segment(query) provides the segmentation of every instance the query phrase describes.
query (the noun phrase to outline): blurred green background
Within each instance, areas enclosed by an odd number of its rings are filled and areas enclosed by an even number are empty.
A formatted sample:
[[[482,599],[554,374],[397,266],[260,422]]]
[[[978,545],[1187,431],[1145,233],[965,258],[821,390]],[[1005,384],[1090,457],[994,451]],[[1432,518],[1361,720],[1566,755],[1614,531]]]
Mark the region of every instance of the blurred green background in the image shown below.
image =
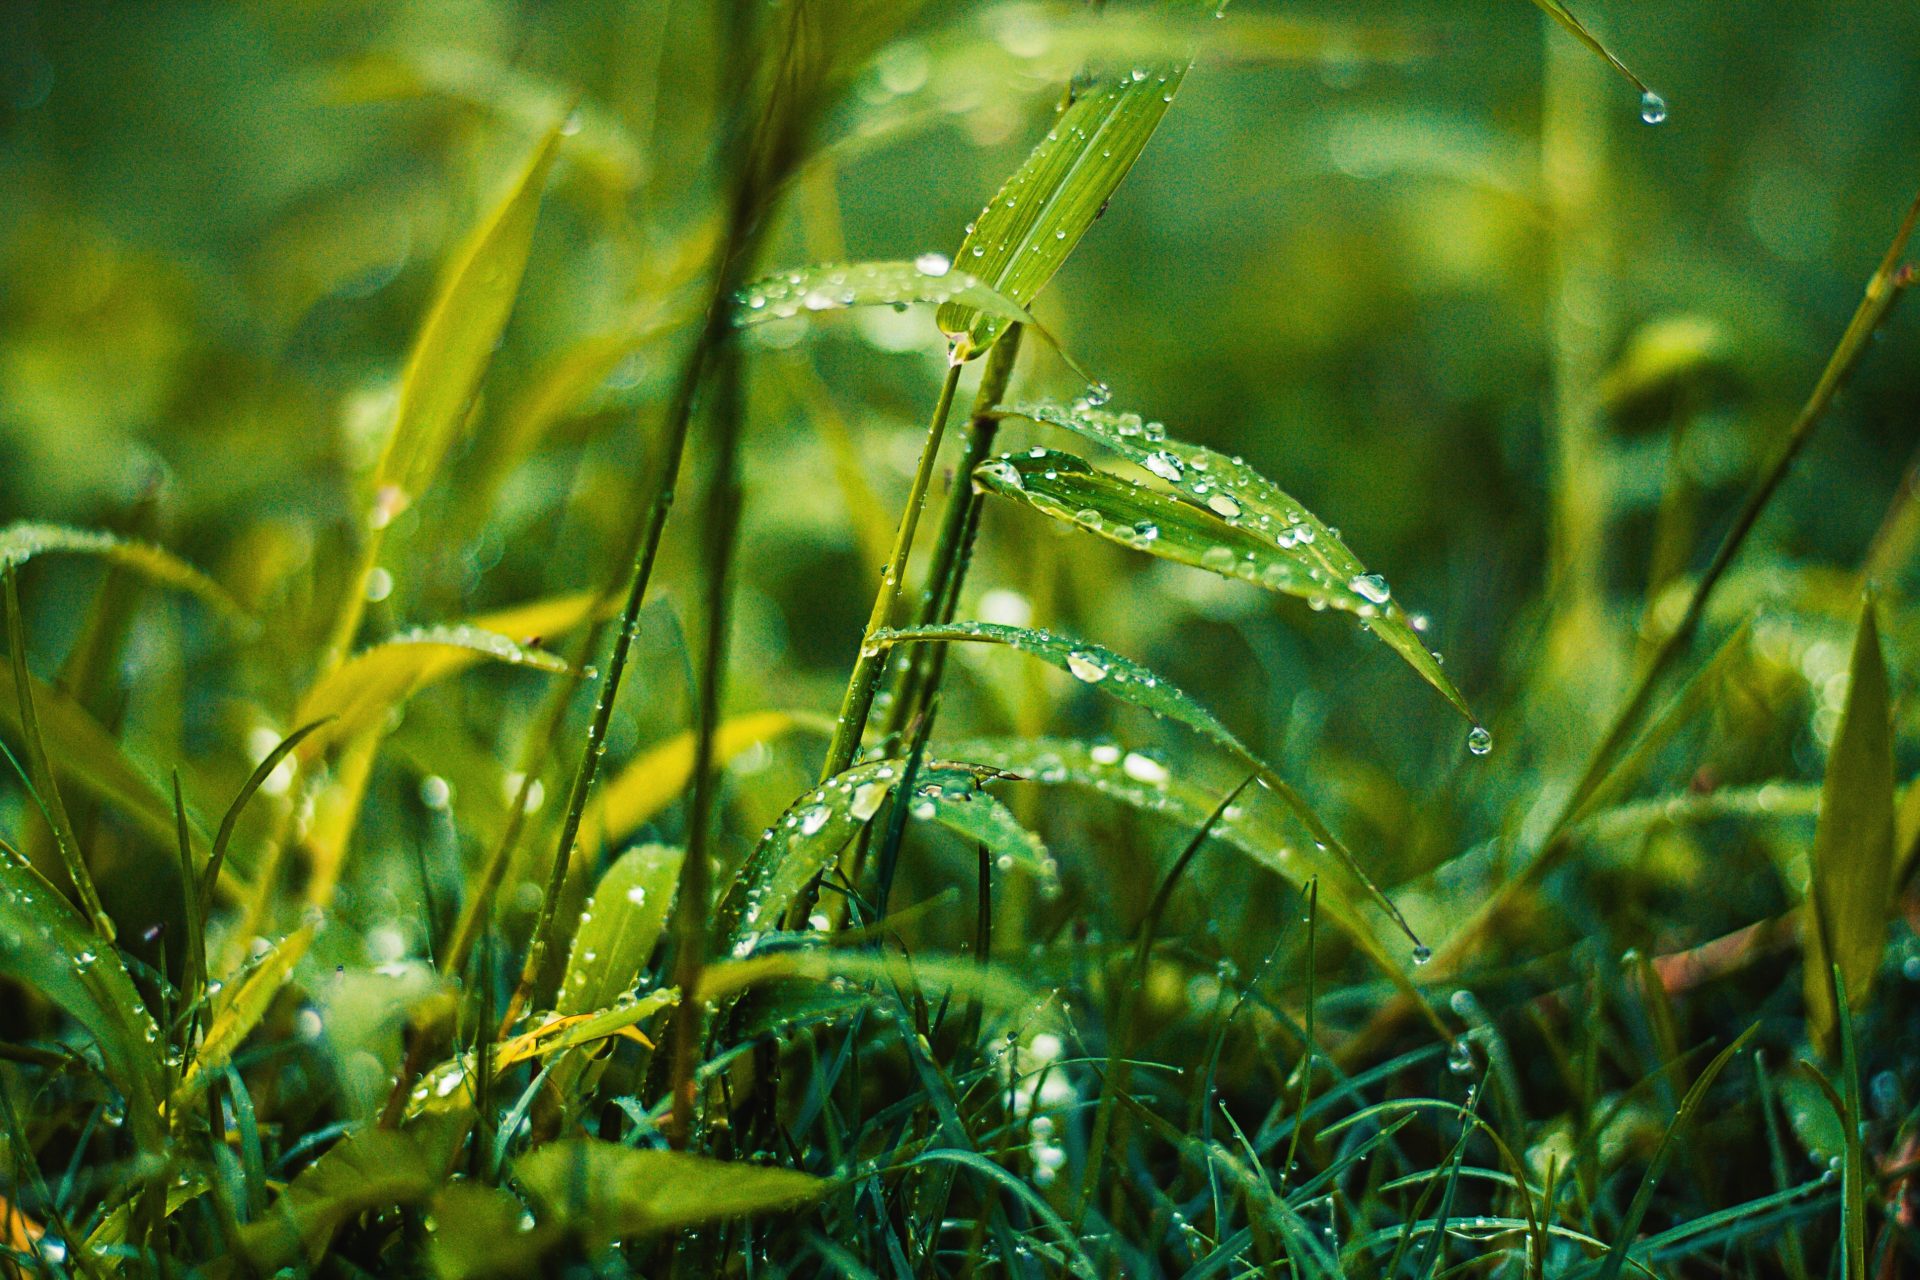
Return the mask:
[[[1664,125],[1642,125],[1634,91],[1523,1],[1382,0],[1266,5],[1231,7],[1143,160],[1036,311],[1127,407],[1249,460],[1333,524],[1414,610],[1501,744],[1489,763],[1466,758],[1459,721],[1384,649],[1336,618],[990,508],[964,614],[1061,626],[1142,660],[1194,693],[1293,776],[1387,883],[1407,882],[1520,819],[1534,774],[1578,759],[1617,694],[1651,578],[1697,569],[1832,348],[1920,175],[1920,8],[1807,0],[1586,4],[1581,13],[1671,105]],[[521,300],[451,472],[395,533],[370,635],[603,584],[688,331],[689,302],[715,218],[717,44],[710,6],[663,0],[358,4],[8,3],[0,11],[0,520],[45,519],[145,533],[201,564],[268,619],[262,638],[242,643],[188,603],[146,605],[103,714],[156,777],[185,760],[208,808],[245,772],[261,725],[284,730],[344,579],[363,480],[440,263],[496,195],[541,126],[579,102],[541,218]],[[904,494],[943,357],[930,312],[878,310],[768,326],[752,336],[746,511],[731,705],[832,710],[878,570],[844,473],[877,494],[883,537]],[[765,267],[954,251],[965,224],[1038,136],[1074,60],[1048,32],[1078,5],[930,5],[862,72],[829,123],[828,147],[788,195]],[[1920,358],[1911,312],[1897,317],[1771,509],[1716,625],[1776,602],[1798,611],[1827,572],[1855,569],[1910,459]],[[1844,591],[1756,661],[1747,736],[1692,757],[1732,781],[1818,777],[1853,605]],[[436,690],[410,709],[364,849],[433,822],[412,794],[425,773],[496,791],[539,688],[516,672]],[[1106,732],[1163,750],[1182,739],[1006,652],[956,654],[944,730]],[[686,486],[611,747],[620,759],[688,724],[696,485]],[[518,455],[508,445],[546,371],[589,339],[626,334],[624,353]],[[28,580],[36,664],[47,670],[79,633],[97,568],[48,565]],[[736,828],[750,836],[810,780],[819,746],[807,738],[748,758],[736,777]],[[1092,805],[1079,824],[1049,815],[1073,894],[1105,895],[1084,850],[1134,839]],[[1670,940],[1692,940],[1780,908],[1783,891],[1755,885],[1693,912]],[[1029,343],[1018,391],[1074,395],[1080,383],[1043,344]],[[1540,686],[1600,689],[1590,700],[1535,702]],[[1578,628],[1549,645],[1548,600]],[[1694,849],[1674,873],[1684,890],[1702,866]]]

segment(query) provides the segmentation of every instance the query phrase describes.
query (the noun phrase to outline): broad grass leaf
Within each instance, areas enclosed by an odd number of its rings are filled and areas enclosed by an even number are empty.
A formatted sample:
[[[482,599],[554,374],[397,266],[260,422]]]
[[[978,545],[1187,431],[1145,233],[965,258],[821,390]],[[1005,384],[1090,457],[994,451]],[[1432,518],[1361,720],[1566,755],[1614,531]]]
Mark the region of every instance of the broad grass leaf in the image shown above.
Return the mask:
[[[556,1002],[556,1011],[564,1016],[605,1009],[631,989],[659,941],[674,894],[684,851],[655,843],[626,852],[609,867],[590,898],[575,936]]]
[[[693,733],[688,730],[650,748],[613,777],[590,802],[581,825],[582,837],[596,836],[608,845],[618,844],[682,795],[691,777],[695,742]],[[765,711],[740,715],[722,723],[715,735],[715,763],[722,766],[749,748],[775,740],[805,723],[807,718],[789,712]]]
[[[746,958],[721,960],[705,967],[698,990],[700,1001],[719,1006],[764,983],[798,980],[832,983],[871,982],[930,994],[935,1005],[943,993],[976,998],[1003,1011],[1029,1013],[1035,1021],[1053,1021],[1047,1006],[1053,993],[1028,984],[1019,974],[997,964],[983,964],[975,957],[912,956],[863,948],[815,946],[773,950]]]
[[[618,1143],[572,1138],[544,1145],[513,1162],[513,1178],[534,1202],[543,1224],[562,1228],[600,1242],[677,1231],[726,1220],[793,1209],[818,1200],[834,1184],[794,1170],[718,1160],[685,1152],[637,1149]]]
[[[1177,521],[1173,529],[1133,522],[1118,525],[1095,504],[1071,510],[1072,517],[1090,509],[1101,518],[1098,528],[1078,517],[1073,521],[1122,543],[1189,564],[1197,546],[1200,566],[1306,599],[1312,604],[1353,613],[1471,722],[1474,714],[1381,576],[1370,572],[1336,532],[1295,499],[1238,458],[1167,436],[1164,426],[1130,413],[1111,413],[1079,403],[1069,406],[1044,403],[1019,406],[1014,414],[1066,430],[1116,452],[1167,486],[1167,491],[1199,515]],[[1226,541],[1217,536],[1222,527],[1247,536]],[[1012,458],[1023,483],[1033,471]],[[1191,533],[1213,534],[1213,541],[1186,538]],[[1047,465],[1037,468],[1044,486]],[[1176,532],[1182,545],[1164,539]]]
[[[1255,771],[1262,785],[1279,797],[1313,836],[1316,843],[1340,860],[1354,883],[1359,884],[1417,945],[1421,945],[1400,913],[1300,794],[1257,756],[1198,701],[1147,668],[1104,647],[1049,632],[975,621],[918,628],[881,631],[872,638],[877,644],[912,641],[992,643],[1006,645],[1039,658],[1114,697],[1190,727],[1231,752]]]
[[[376,473],[376,487],[383,492],[382,509],[396,510],[419,495],[430,482],[478,390],[511,312],[527,261],[544,186],[561,140],[561,124],[555,121],[539,141],[497,205],[467,237],[445,269],[402,376],[394,423]]]
[[[427,1250],[437,1280],[481,1280],[541,1274],[540,1258],[555,1242],[555,1233],[545,1228],[526,1229],[526,1205],[508,1190],[472,1181],[451,1182],[434,1197],[429,1211],[436,1228],[428,1239]]]
[[[46,523],[20,522],[0,530],[0,572],[14,568],[39,555],[57,553],[92,555],[137,573],[160,585],[176,588],[196,596],[223,614],[244,616],[245,610],[229,593],[193,566],[158,546],[104,532]]]
[[[446,1183],[456,1149],[467,1127],[463,1116],[425,1117],[401,1132],[373,1129],[350,1133],[292,1179],[260,1219],[241,1228],[238,1244],[255,1270],[266,1274],[304,1259],[317,1265],[337,1229],[370,1210],[418,1204],[429,1199]]]
[[[1813,849],[1808,900],[1813,915],[1807,928],[1804,988],[1811,1040],[1818,1045],[1831,1047],[1836,1024],[1829,965],[1839,968],[1850,1001],[1856,1008],[1864,1003],[1880,964],[1885,943],[1894,855],[1891,699],[1887,673],[1879,641],[1876,610],[1871,601],[1863,609],[1852,653],[1847,696],[1829,755]]]
[[[162,1141],[159,1107],[165,1091],[165,1042],[132,983],[117,951],[100,939],[63,896],[34,871],[9,860],[0,860],[0,972],[32,989],[72,1018],[95,1041],[104,1075],[125,1096],[127,1123],[142,1151],[157,1152]]]
[[[717,937],[738,955],[747,953],[758,935],[777,926],[780,917],[804,889],[875,816],[906,775],[906,761],[885,758],[850,768],[796,800],[765,834],[731,884],[719,908]],[[929,760],[914,777],[914,815],[988,844],[993,852],[1050,880],[1055,873],[1052,859],[1039,839],[1024,829],[996,799],[979,789],[999,771],[967,763]]]
[[[972,223],[954,260],[958,265],[1022,307],[1028,306],[1072,252],[1138,158],[1169,106],[1185,74],[1185,64],[1164,63],[1133,68],[1083,92],[1053,123],[1047,134]],[[989,350],[1011,321],[958,299],[942,306],[935,319],[952,340],[956,359],[970,359]]]
[[[377,645],[350,658],[318,681],[305,697],[296,718],[300,723],[327,721],[300,744],[300,758],[314,759],[332,745],[379,724],[388,711],[420,689],[487,660],[554,673],[568,672],[568,665],[556,655],[520,645],[506,635],[466,625],[422,627]]]
[[[273,1001],[312,942],[316,929],[310,925],[297,929],[269,951],[251,971],[225,985],[213,1002],[212,1017],[205,1037],[180,1088],[181,1099],[191,1096],[203,1087],[207,1073],[224,1067],[267,1013]]]

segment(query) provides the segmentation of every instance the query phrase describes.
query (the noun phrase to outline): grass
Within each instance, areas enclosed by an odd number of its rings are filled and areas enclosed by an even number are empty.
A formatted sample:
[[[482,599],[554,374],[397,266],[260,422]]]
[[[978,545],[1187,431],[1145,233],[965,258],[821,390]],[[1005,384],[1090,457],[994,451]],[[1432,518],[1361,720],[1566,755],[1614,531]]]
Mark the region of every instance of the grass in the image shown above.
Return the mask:
[[[1182,3],[942,10],[870,0],[618,7],[644,68],[553,78],[396,32],[325,62],[320,119],[450,109],[481,158],[403,307],[356,235],[343,267],[288,224],[257,270],[337,272],[255,376],[282,398],[236,394],[209,364],[205,393],[267,444],[169,454],[179,480],[87,522],[55,496],[111,430],[5,408],[31,483],[1,495],[7,689],[0,701],[1,1249],[9,1275],[511,1275],[1896,1276],[1916,1266],[1913,871],[1920,828],[1907,688],[1913,495],[1818,459],[1898,456],[1855,437],[1911,398],[1873,378],[1912,341],[1897,315],[1920,201],[1868,213],[1885,249],[1796,414],[1727,387],[1718,330],[1702,319],[1626,332],[1607,192],[1627,166],[1612,118],[1668,114],[1598,19],[1545,0],[1500,16],[1543,66],[1538,180],[1522,182],[1543,248],[1535,363],[1494,383],[1502,403],[1538,402],[1539,490],[1523,518],[1470,499],[1490,456],[1447,474],[1426,557],[1359,554],[1394,511],[1399,453],[1303,430],[1352,482],[1330,478],[1221,416],[1201,378],[1164,397],[1146,387],[1175,300],[1079,270],[1144,281],[1173,254],[1246,272],[1260,295],[1185,359],[1244,390],[1297,321],[1254,266],[1186,228],[1163,188],[1234,182],[1181,126],[1308,62],[1396,67],[1427,51],[1418,23],[1321,21]],[[1004,142],[972,222],[931,230],[952,251],[852,254],[877,191],[922,179],[874,160],[924,124],[908,100],[937,79],[959,124]],[[1527,524],[1525,590],[1475,589],[1440,626],[1409,603],[1470,562],[1504,518]],[[323,315],[363,305],[404,311],[359,379]],[[61,323],[71,310],[0,311],[0,352]],[[1072,297],[1126,286],[1129,310],[1088,326]],[[335,442],[313,457],[301,395],[325,401]],[[1816,538],[1808,508],[1870,512]]]

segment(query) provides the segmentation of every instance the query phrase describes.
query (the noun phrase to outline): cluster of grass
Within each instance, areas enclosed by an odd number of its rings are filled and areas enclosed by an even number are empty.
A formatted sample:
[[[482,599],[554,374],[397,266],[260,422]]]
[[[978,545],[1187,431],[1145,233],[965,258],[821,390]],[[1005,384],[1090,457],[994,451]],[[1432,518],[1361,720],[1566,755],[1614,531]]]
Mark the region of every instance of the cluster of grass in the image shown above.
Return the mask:
[[[1909,1184],[1919,1162],[1911,876],[1920,848],[1920,788],[1895,782],[1914,733],[1894,712],[1912,611],[1898,590],[1920,519],[1903,485],[1847,565],[1790,563],[1756,536],[1836,425],[1838,398],[1914,276],[1904,257],[1920,206],[1883,211],[1891,242],[1798,414],[1733,434],[1721,340],[1697,320],[1596,337],[1607,115],[1664,122],[1667,104],[1557,0],[1538,0],[1547,37],[1537,207],[1549,245],[1542,585],[1472,663],[1448,665],[1394,565],[1360,557],[1333,507],[1304,505],[1246,458],[1127,407],[1135,379],[1086,357],[1045,289],[1087,237],[1213,61],[1402,64],[1414,36],[1186,2],[945,11],[888,0],[595,7],[568,38],[643,21],[651,109],[404,39],[336,61],[302,90],[369,120],[436,102],[487,143],[471,209],[408,304],[409,346],[366,357],[396,377],[294,386],[208,360],[176,406],[202,443],[106,522],[51,522],[23,489],[0,536],[6,654],[1,809],[0,1265],[22,1276],[686,1275],[1894,1276],[1920,1264]],[[931,248],[848,262],[834,172],[922,124],[911,98],[928,83],[1022,153],[975,218]],[[280,365],[351,366],[325,314],[384,293],[389,259],[319,216],[282,227],[244,311],[292,315]],[[40,423],[17,474],[66,469],[43,396],[5,421]],[[860,423],[842,387],[854,359],[899,361]],[[1642,473],[1630,587],[1604,547],[1630,507],[1622,471]],[[966,96],[996,58],[1021,65],[1014,109]],[[1362,707],[1383,717],[1379,764],[1331,722]],[[1286,630],[1344,656],[1318,665],[1262,636]],[[566,325],[526,299],[542,290],[589,298]],[[1619,448],[1629,423],[1660,452]]]

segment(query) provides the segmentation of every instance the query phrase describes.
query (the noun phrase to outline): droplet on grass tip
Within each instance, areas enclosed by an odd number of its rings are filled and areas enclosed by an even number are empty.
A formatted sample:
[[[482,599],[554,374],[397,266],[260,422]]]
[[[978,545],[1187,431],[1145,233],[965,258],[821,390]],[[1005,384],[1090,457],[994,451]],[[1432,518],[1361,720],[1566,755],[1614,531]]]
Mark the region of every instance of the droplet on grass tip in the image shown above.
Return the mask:
[[[1417,966],[1423,966],[1431,961],[1433,954],[1432,949],[1424,944],[1418,944],[1413,948],[1412,955],[1413,963]]]
[[[1485,727],[1476,725],[1470,732],[1467,739],[1468,751],[1475,756],[1485,756],[1491,752],[1493,745],[1492,735]]]
[[[1655,92],[1648,90],[1643,93],[1640,100],[1640,115],[1643,122],[1649,125],[1657,125],[1664,122],[1668,115],[1668,106],[1664,99]]]

